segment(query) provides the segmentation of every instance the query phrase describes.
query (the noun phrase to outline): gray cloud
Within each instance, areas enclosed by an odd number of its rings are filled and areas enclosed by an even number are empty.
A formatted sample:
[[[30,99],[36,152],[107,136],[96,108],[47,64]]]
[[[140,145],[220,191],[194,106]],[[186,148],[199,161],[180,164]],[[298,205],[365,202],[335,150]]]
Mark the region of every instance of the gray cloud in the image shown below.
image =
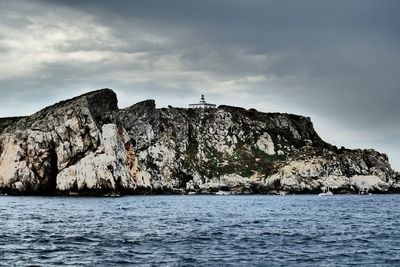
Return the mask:
[[[183,0],[160,1],[150,0],[135,1],[121,0],[117,2],[96,0],[77,1],[12,1],[0,0],[0,60],[8,63],[0,67],[0,91],[3,101],[0,116],[28,114],[46,105],[88,90],[105,87],[114,88],[120,96],[120,106],[126,106],[146,98],[155,98],[160,106],[172,105],[183,106],[195,100],[202,91],[212,102],[250,107],[265,111],[291,112],[311,116],[320,135],[328,141],[340,146],[375,148],[388,153],[394,166],[400,170],[400,134],[399,117],[400,77],[397,73],[400,68],[400,20],[397,14],[400,2],[393,0],[338,0],[267,1],[255,0],[242,1],[212,0],[197,1]]]

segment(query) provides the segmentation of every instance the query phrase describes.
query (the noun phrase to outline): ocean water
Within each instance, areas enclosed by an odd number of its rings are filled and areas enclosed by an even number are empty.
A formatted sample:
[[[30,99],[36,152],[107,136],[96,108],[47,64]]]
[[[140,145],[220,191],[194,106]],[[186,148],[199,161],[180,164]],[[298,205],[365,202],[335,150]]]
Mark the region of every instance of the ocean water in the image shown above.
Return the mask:
[[[369,266],[400,266],[400,195],[374,195],[368,196],[348,195],[321,197],[311,195],[297,196],[135,196],[111,198],[59,197],[0,197],[0,266],[7,266],[114,266],[127,265],[160,266],[340,266],[346,265]]]

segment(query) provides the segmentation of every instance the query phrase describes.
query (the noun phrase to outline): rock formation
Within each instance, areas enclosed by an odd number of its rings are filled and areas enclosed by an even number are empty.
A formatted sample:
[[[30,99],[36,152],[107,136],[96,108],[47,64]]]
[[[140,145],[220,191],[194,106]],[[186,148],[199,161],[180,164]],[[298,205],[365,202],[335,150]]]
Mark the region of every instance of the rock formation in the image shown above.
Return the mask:
[[[9,117],[7,118],[0,118],[0,134],[9,126],[14,124],[23,118],[25,117]]]
[[[6,128],[0,136],[0,188],[5,192],[28,194],[53,194],[57,193],[80,194],[108,194],[133,191],[136,187],[136,183],[134,179],[136,170],[135,156],[126,133],[117,120],[118,114],[117,99],[115,93],[110,90],[100,90],[51,106],[31,116],[22,119]]]
[[[290,114],[266,113],[229,106],[220,106],[215,109],[156,108],[154,100],[143,101],[123,110],[118,110],[116,94],[108,89],[96,91],[56,104],[28,117],[0,119],[0,191],[4,193],[25,194],[92,194],[97,195],[114,194],[169,193],[214,193],[222,190],[232,193],[284,193],[318,193],[326,186],[336,193],[356,192],[366,188],[371,192],[400,192],[400,176],[390,168],[387,156],[373,150],[351,150],[330,145],[323,141],[315,131],[310,118]]]

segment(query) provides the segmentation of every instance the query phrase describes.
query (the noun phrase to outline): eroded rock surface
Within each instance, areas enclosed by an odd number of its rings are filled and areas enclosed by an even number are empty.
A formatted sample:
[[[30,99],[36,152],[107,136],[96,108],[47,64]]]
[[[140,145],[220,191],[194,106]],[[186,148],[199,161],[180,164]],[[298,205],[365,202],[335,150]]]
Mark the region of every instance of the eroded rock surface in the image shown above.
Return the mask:
[[[220,106],[216,109],[156,108],[154,100],[147,100],[119,111],[115,93],[108,89],[96,91],[56,104],[28,117],[0,119],[0,191],[4,193],[27,194],[98,194],[175,193],[214,193],[220,191],[232,193],[274,193],[278,194],[295,193],[317,193],[327,186],[336,193],[356,193],[367,188],[371,192],[400,192],[399,175],[391,169],[386,155],[372,150],[359,150],[339,149],[323,141],[315,131],[310,118],[290,114],[266,113],[229,106]]]
[[[216,109],[195,109],[169,108],[156,109],[154,101],[147,100],[120,111],[119,117],[136,148],[139,172],[139,177],[155,192],[186,192],[211,193],[219,191],[229,191],[233,193],[317,193],[327,187],[336,192],[344,193],[357,192],[361,189],[358,177],[366,177],[362,185],[371,191],[380,192],[396,191],[398,187],[398,176],[390,167],[387,156],[373,150],[350,150],[333,146],[324,142],[315,131],[309,118],[289,114],[265,113],[235,107],[221,106]],[[381,181],[378,186],[377,179]]]
[[[131,153],[129,140],[124,130],[117,122],[117,99],[115,93],[107,89],[89,93],[70,100],[61,102],[45,109],[29,117],[23,118],[13,125],[8,127],[0,136],[0,188],[5,192],[9,191],[30,194],[79,193],[86,194],[111,193],[131,190],[137,187],[132,175],[135,171],[130,169],[130,166],[135,166],[135,158],[128,155]]]
[[[8,127],[13,125],[19,121],[20,120],[24,118],[25,117],[9,117],[7,118],[0,118],[0,134]]]

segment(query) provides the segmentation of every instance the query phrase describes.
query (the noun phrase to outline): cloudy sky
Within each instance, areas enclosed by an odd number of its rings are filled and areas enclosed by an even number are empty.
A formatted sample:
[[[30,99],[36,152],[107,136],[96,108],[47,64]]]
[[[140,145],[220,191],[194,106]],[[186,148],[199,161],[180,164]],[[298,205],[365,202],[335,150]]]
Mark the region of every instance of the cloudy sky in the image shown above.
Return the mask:
[[[185,107],[189,102],[197,102],[200,94],[204,93],[209,101],[218,104],[236,105],[268,112],[273,111],[296,113],[311,117],[317,130],[323,139],[336,145],[352,148],[374,148],[388,154],[393,167],[400,171],[400,72],[400,0],[328,0],[274,0],[125,0],[116,1],[88,0],[40,1],[0,0],[0,116],[27,115],[55,102],[95,89],[108,87],[114,89],[119,96],[119,107],[125,107],[142,100],[151,98],[156,100],[159,107],[169,105]]]

